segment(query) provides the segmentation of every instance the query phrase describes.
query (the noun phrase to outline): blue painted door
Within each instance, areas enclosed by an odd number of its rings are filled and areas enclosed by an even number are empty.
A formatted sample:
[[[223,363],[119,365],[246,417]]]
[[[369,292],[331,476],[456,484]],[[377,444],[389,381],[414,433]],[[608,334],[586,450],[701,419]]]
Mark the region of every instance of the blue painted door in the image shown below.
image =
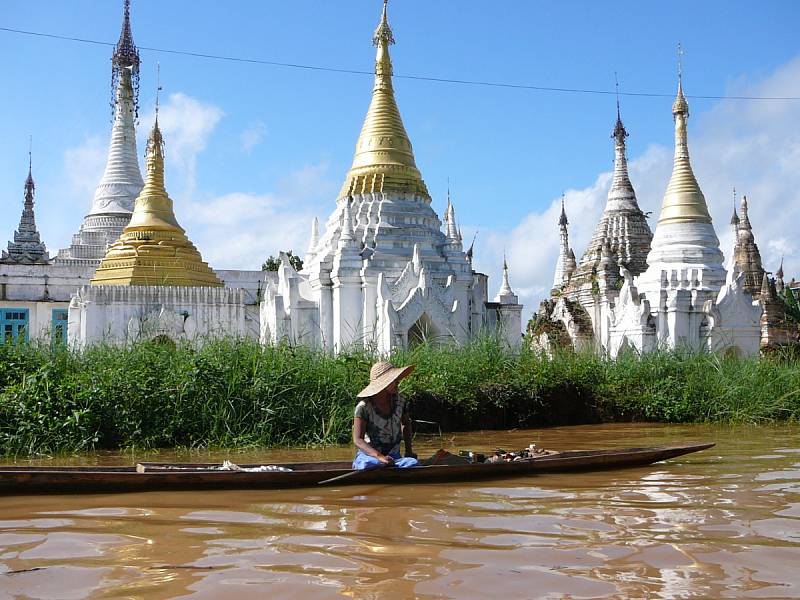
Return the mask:
[[[29,326],[28,309],[18,308],[0,308],[0,333],[3,343],[16,343],[19,341],[27,341]]]
[[[68,314],[68,309],[52,309],[51,330],[51,337],[52,343],[57,344],[61,343],[66,344],[67,340]]]

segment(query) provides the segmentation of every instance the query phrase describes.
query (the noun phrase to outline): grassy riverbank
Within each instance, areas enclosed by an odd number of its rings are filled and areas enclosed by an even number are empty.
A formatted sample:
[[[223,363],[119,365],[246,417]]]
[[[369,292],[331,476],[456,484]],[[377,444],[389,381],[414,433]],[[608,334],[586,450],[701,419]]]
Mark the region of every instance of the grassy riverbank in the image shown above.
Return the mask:
[[[367,379],[372,357],[364,352],[333,356],[300,348],[278,347],[262,348],[254,342],[222,340],[199,349],[142,344],[126,349],[95,347],[81,353],[35,345],[0,345],[0,454],[29,454],[121,448],[329,444],[348,440],[355,395]],[[529,351],[509,353],[493,340],[483,339],[461,348],[420,347],[393,356],[395,363],[417,363],[417,373],[403,384],[403,392],[414,401],[414,418],[438,424],[419,426],[427,431],[540,426],[628,420],[751,423],[800,420],[800,363],[783,355],[757,360],[722,359],[716,356],[661,353],[640,357],[630,354],[612,362],[592,355],[564,352],[551,359]]]

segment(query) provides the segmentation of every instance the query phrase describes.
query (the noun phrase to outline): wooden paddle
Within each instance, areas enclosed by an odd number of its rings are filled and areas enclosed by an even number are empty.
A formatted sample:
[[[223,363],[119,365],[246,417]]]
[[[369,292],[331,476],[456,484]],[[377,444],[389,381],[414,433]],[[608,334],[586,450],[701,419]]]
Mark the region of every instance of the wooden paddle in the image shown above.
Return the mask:
[[[427,466],[446,463],[448,459],[455,459],[459,465],[467,461],[450,453],[443,449],[439,449],[430,459],[424,459],[419,461],[419,466]],[[383,468],[393,466],[393,463],[387,464],[380,463],[380,464],[370,466],[364,469],[359,469],[348,472],[341,475],[318,482],[318,485],[324,485],[337,482],[351,477],[359,473]]]
[[[363,469],[358,469],[318,482],[318,485],[324,485],[332,483],[346,479],[351,477],[359,473],[361,473],[393,466],[393,463],[381,463],[369,466]]]

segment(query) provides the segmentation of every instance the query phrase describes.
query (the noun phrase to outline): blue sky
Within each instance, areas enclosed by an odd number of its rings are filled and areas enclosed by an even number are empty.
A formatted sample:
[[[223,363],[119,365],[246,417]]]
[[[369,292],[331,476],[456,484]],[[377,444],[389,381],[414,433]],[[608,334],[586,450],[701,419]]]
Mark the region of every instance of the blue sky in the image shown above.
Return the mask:
[[[570,88],[612,89],[616,70],[623,91],[674,94],[677,42],[684,44],[685,89],[688,95],[763,94],[800,95],[795,79],[800,4],[792,1],[748,2],[489,2],[473,0],[391,0],[390,19],[397,41],[392,53],[396,73]],[[142,50],[142,123],[145,128],[155,100],[155,63],[160,60],[166,117],[167,181],[179,218],[213,267],[256,268],[266,255],[290,245],[301,252],[307,240],[308,218],[327,218],[348,167],[370,95],[371,77],[210,60]],[[394,81],[400,108],[421,169],[441,214],[449,175],[458,218],[467,233],[480,227],[477,266],[496,276],[503,249],[509,252],[513,279],[531,309],[549,284],[557,239],[553,203],[566,189],[578,257],[603,204],[605,179],[613,157],[610,138],[615,109],[613,96],[478,87],[399,79]],[[0,121],[3,133],[0,148],[0,239],[9,239],[18,221],[27,162],[28,135],[33,135],[38,222],[51,251],[66,245],[91,203],[91,192],[101,171],[110,125],[110,47],[0,33]],[[292,1],[238,0],[223,4],[209,0],[132,0],[134,41],[143,46],[371,71],[375,55],[370,40],[380,12],[381,0]],[[693,160],[724,247],[732,186],[762,192],[753,213],[757,239],[771,259],[783,255],[800,270],[795,243],[777,227],[769,207],[787,207],[797,217],[793,180],[777,187],[773,178],[790,173],[792,165],[776,165],[796,146],[798,102],[691,100],[690,142]],[[644,209],[657,211],[668,177],[673,130],[670,109],[672,98],[622,97],[634,182]],[[114,42],[119,34],[121,0],[1,0],[0,26]],[[758,162],[744,154],[737,160],[723,158],[761,140],[760,119],[769,124],[771,147],[790,149],[774,156],[760,152]]]

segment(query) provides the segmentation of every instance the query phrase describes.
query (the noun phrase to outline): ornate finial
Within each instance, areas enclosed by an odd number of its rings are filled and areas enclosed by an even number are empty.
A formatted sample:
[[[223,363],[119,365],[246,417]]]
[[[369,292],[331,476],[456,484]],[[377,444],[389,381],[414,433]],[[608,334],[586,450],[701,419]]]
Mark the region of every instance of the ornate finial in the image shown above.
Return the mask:
[[[683,114],[688,118],[688,104],[683,93],[682,86],[682,75],[683,71],[682,66],[682,59],[684,52],[681,43],[678,43],[678,89],[675,101],[674,101],[672,110],[674,115]]]
[[[452,204],[451,201],[450,178],[448,175],[447,180],[447,204],[445,212],[445,222],[449,222],[449,216]]]
[[[740,221],[738,216],[736,202],[736,189],[737,188],[733,187],[733,214],[731,218],[730,224],[737,227]]]
[[[32,205],[35,186],[34,181],[32,175],[32,134],[29,138],[29,171],[26,180],[24,190],[25,188],[25,198],[26,204],[29,203]]]
[[[374,33],[373,39],[373,43],[375,46],[386,45],[391,45],[395,43],[392,30],[389,26],[387,12],[388,0],[384,0],[381,20]]]
[[[148,174],[155,170],[157,179],[161,181],[161,187],[163,187],[164,151],[164,140],[158,123],[159,109],[159,93],[161,89],[160,80],[160,64],[157,64],[157,84],[155,114],[154,124],[146,148],[146,161]]]
[[[160,62],[157,62],[157,88],[156,92],[155,115],[155,120],[157,124],[160,105],[160,92],[162,91],[162,87],[160,83]]]
[[[132,36],[130,21],[130,0],[125,0],[123,22],[119,40],[114,49],[112,56],[112,110],[116,106],[116,89],[124,69],[130,69],[134,99],[135,114],[138,119],[139,78],[140,60],[139,53]]]
[[[619,83],[616,71],[615,74],[616,98],[617,118],[614,130],[611,137],[616,140],[618,144],[624,144],[624,140],[629,135],[622,122],[621,117],[619,94]]]
[[[559,225],[564,226],[568,225],[568,221],[565,210],[565,195],[566,194],[562,193],[561,202],[561,214],[559,220]]]
[[[782,255],[779,268],[776,273],[776,275],[777,279],[782,280],[783,280],[784,274],[783,265],[784,261],[784,257]]]

